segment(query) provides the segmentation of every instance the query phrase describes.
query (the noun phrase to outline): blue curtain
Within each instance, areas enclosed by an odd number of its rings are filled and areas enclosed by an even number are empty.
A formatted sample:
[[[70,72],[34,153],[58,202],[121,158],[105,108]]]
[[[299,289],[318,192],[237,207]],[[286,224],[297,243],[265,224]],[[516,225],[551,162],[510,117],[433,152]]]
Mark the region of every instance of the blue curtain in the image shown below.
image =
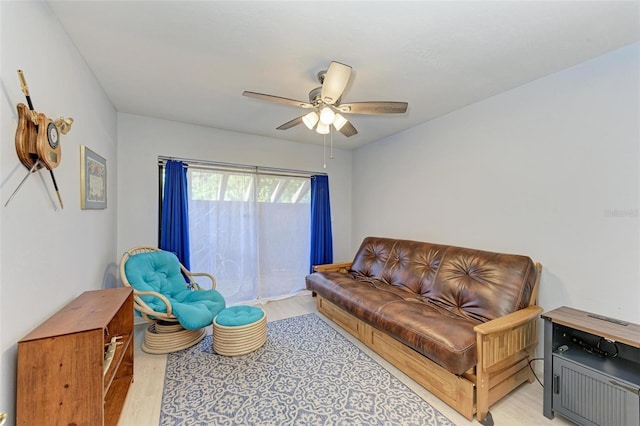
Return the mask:
[[[311,273],[314,265],[333,263],[333,253],[329,189],[328,176],[324,175],[315,175],[311,177],[311,234],[310,269]]]
[[[178,161],[168,160],[165,166],[164,190],[163,195],[161,228],[160,245],[161,249],[175,253],[182,264],[190,270],[189,230],[188,215],[188,204],[187,171],[182,161]]]

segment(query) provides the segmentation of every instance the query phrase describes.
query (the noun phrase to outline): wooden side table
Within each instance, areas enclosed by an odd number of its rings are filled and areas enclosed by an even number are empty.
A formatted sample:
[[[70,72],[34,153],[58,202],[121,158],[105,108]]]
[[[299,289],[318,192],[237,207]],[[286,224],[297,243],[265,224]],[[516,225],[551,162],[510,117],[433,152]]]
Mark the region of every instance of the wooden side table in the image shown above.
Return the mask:
[[[81,425],[116,425],[133,377],[133,293],[131,288],[117,288],[85,292],[47,320],[18,342],[17,395],[16,425],[74,424]]]

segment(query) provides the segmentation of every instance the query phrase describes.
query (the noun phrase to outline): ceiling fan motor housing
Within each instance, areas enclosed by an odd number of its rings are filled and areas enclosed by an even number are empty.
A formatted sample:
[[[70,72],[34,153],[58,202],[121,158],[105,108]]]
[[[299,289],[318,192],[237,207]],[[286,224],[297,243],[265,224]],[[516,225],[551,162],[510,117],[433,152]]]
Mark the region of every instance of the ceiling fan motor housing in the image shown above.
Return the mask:
[[[321,85],[322,83],[323,85],[325,77],[327,72],[327,70],[322,70],[317,73],[317,78]]]
[[[315,106],[316,106],[320,103],[322,103],[321,94],[322,90],[321,86],[311,90],[309,93],[309,102]]]

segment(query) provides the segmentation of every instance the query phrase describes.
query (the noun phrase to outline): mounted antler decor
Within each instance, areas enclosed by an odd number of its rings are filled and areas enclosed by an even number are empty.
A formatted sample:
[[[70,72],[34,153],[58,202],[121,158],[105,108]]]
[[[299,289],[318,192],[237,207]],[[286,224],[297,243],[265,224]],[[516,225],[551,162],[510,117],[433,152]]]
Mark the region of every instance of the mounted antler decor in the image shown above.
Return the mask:
[[[42,113],[35,112],[30,96],[28,87],[22,70],[17,70],[22,89],[29,107],[22,103],[17,104],[18,122],[15,141],[17,154],[21,162],[29,171],[9,198],[5,205],[6,207],[29,176],[34,172],[44,167],[49,170],[52,180],[61,208],[63,208],[63,204],[53,170],[59,165],[61,158],[60,134],[67,134],[70,130],[74,119],[61,117],[54,121]]]

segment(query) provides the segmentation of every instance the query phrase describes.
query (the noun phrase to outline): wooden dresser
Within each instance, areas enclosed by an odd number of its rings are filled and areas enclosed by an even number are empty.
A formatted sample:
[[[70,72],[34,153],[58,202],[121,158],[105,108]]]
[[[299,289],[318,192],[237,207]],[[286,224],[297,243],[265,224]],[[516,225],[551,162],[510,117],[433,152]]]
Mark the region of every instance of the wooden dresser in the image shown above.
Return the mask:
[[[131,288],[115,288],[85,292],[47,320],[18,342],[17,391],[17,404],[16,425],[116,425],[133,377],[133,297]],[[117,343],[110,345],[114,337]]]

